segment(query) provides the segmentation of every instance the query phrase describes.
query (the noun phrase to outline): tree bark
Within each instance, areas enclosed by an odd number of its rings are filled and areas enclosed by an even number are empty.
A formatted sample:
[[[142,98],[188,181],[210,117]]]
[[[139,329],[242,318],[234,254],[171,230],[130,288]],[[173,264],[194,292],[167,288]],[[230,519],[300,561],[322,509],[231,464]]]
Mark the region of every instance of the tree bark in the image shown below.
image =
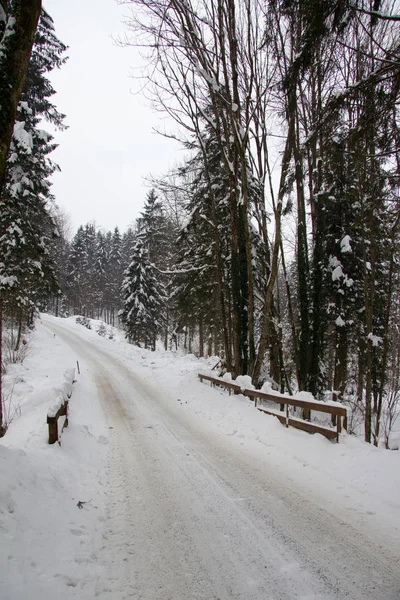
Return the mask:
[[[2,335],[3,317],[3,313],[2,302],[0,298],[0,438],[3,437],[6,431],[6,428],[3,421],[4,420],[3,413],[3,405],[2,382],[2,378],[3,372],[2,374],[3,362],[3,350]]]

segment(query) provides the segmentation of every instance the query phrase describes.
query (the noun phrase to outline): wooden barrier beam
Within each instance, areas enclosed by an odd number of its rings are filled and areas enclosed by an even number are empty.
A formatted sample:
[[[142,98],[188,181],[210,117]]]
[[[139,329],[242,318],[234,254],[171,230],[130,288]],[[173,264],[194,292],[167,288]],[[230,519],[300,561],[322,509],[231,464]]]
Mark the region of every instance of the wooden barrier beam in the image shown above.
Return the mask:
[[[337,431],[333,429],[328,428],[305,421],[291,417],[287,418],[287,416],[279,413],[275,411],[266,409],[264,408],[258,407],[258,410],[263,413],[277,417],[280,422],[288,427],[290,426],[295,428],[300,429],[309,433],[318,433],[324,436],[329,439],[333,440],[337,438]]]
[[[202,382],[203,380],[210,381],[213,386],[217,385],[221,387],[225,387],[230,390],[233,390],[235,394],[238,394],[243,393],[242,387],[238,385],[231,382],[228,382],[223,380],[217,379],[207,375],[199,374],[200,381]]]
[[[211,382],[211,385],[217,385],[228,388],[230,393],[232,388],[236,395],[240,393],[254,401],[255,407],[260,411],[277,417],[287,427],[291,426],[312,433],[319,433],[330,439],[336,439],[339,443],[339,438],[342,428],[347,430],[347,409],[343,406],[338,406],[317,401],[307,401],[298,399],[291,396],[284,396],[265,393],[258,390],[252,390],[245,388],[233,383],[202,374],[199,374],[200,381],[206,380]],[[293,406],[303,408],[336,416],[336,430],[325,427],[300,419],[289,416],[289,406]],[[262,400],[271,401],[281,405],[282,409],[286,404],[286,414],[263,407],[258,406],[258,400]]]
[[[280,404],[289,405],[308,409],[344,417],[347,417],[347,411],[345,407],[332,405],[317,401],[312,402],[298,399],[291,396],[281,396],[265,393],[255,390],[245,389],[243,393],[245,395],[253,398],[255,397]]]

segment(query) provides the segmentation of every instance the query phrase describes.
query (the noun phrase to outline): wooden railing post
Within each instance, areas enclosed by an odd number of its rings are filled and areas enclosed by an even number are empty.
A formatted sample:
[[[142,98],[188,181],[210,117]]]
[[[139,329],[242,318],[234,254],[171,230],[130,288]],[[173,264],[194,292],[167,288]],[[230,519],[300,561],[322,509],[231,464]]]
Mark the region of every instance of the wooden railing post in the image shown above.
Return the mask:
[[[68,411],[69,399],[72,394],[72,385],[74,382],[75,369],[69,369],[64,374],[65,381],[61,388],[57,388],[59,394],[53,406],[49,410],[47,416],[47,423],[49,427],[49,444],[53,444],[59,440],[58,423],[59,416],[65,416],[64,423],[62,429],[68,426]]]
[[[63,425],[63,429],[68,426],[68,400],[65,400],[60,406],[56,414],[47,416],[47,422],[49,426],[49,444],[53,444],[58,441],[59,437],[58,430],[58,419],[61,415],[66,417]]]
[[[55,417],[47,417],[47,422],[49,426],[49,444],[53,444],[58,441],[58,419]]]

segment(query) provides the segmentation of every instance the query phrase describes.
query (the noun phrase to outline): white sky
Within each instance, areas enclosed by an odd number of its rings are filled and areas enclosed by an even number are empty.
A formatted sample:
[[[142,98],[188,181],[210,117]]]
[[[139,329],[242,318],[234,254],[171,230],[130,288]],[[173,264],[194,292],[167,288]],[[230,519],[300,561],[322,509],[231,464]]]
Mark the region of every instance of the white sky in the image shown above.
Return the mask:
[[[59,111],[67,114],[66,123],[70,128],[65,132],[57,132],[55,137],[60,147],[51,155],[63,171],[53,177],[53,191],[58,205],[71,216],[73,230],[89,221],[95,221],[97,226],[109,230],[118,225],[122,231],[139,215],[148,189],[143,179],[151,173],[157,175],[164,173],[182,157],[173,141],[166,139],[152,131],[153,128],[164,128],[161,115],[152,110],[142,95],[132,93],[139,90],[139,83],[132,78],[133,69],[142,63],[135,48],[119,48],[112,39],[125,34],[125,28],[121,20],[129,13],[129,7],[117,5],[116,0],[44,0],[43,5],[55,21],[56,36],[70,48],[67,53],[69,59],[64,67],[50,76],[57,95],[53,98]]]

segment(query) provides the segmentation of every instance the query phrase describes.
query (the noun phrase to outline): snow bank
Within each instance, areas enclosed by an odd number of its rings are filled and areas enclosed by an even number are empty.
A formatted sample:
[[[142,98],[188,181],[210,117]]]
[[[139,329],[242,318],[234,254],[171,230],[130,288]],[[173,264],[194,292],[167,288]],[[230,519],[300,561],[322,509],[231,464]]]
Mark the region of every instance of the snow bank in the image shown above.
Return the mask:
[[[83,600],[95,598],[95,584],[98,568],[93,552],[94,544],[101,534],[101,524],[105,517],[107,490],[105,483],[104,463],[108,450],[109,430],[100,409],[93,381],[88,377],[75,383],[73,396],[69,402],[70,416],[68,429],[64,430],[60,445],[48,445],[47,411],[55,397],[55,389],[59,389],[61,402],[70,394],[75,371],[65,367],[75,363],[76,357],[63,343],[39,325],[31,337],[29,354],[23,365],[13,365],[7,375],[6,388],[14,388],[14,402],[18,404],[19,410],[5,437],[0,440],[0,528],[2,540],[0,547],[0,587],[2,600],[41,600],[54,597],[66,600],[76,597]]]
[[[47,417],[54,418],[57,414],[59,410],[63,405],[66,402],[71,398],[73,388],[72,385],[75,379],[75,369],[69,369],[64,372],[63,376],[65,381],[62,385],[54,388],[56,399],[49,409],[47,413]]]

